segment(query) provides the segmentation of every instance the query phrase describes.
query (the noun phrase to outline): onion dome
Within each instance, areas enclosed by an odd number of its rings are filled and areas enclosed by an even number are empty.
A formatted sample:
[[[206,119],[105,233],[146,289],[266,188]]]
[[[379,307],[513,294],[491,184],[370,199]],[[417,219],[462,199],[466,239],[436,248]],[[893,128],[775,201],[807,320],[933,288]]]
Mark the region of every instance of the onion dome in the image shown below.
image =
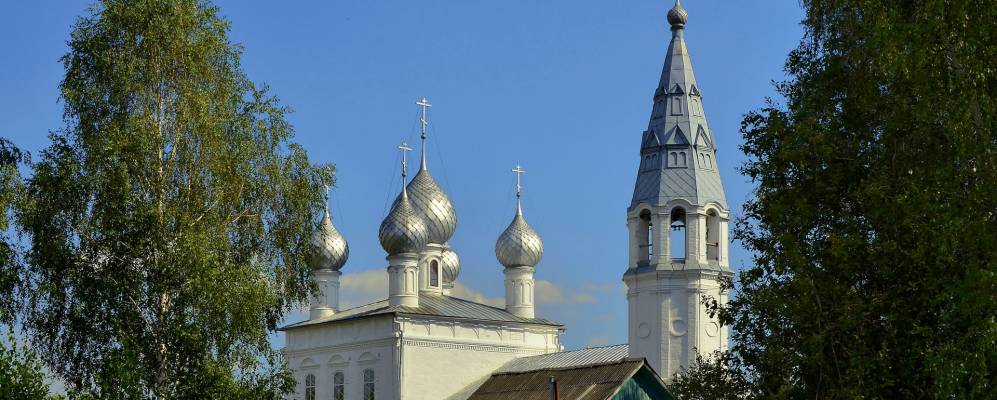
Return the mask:
[[[535,266],[540,260],[543,254],[543,244],[541,238],[529,225],[524,218],[520,207],[517,207],[517,212],[513,220],[503,233],[498,238],[495,250],[498,261],[504,266],[508,268],[522,266]]]
[[[447,244],[443,249],[440,260],[442,268],[443,284],[451,284],[455,282],[460,272],[460,260],[458,254]]]
[[[428,243],[444,244],[454,235],[457,222],[455,210],[449,198],[433,178],[426,167],[424,155],[422,165],[419,171],[408,185],[407,189],[411,194],[411,203],[416,212],[426,223],[429,235]]]
[[[393,205],[391,210],[382,222],[379,231],[379,239],[383,249],[390,255],[420,251],[426,246],[428,238],[428,231],[427,226],[421,217],[417,214],[410,201],[406,191],[404,187],[398,202]]]
[[[323,218],[311,241],[312,250],[311,259],[311,265],[312,269],[330,269],[335,271],[339,271],[347,261],[349,254],[349,247],[347,242],[343,236],[336,228],[333,224],[327,207]]]
[[[688,19],[688,14],[686,10],[681,6],[680,0],[676,0],[675,6],[668,12],[667,17],[668,21],[672,27],[683,27],[687,23]]]
[[[534,266],[538,264],[543,254],[543,243],[540,237],[526,221],[522,213],[520,175],[525,172],[518,164],[513,170],[517,176],[516,194],[517,200],[517,211],[511,223],[499,237],[497,241],[495,250],[498,261],[507,268],[526,266]]]

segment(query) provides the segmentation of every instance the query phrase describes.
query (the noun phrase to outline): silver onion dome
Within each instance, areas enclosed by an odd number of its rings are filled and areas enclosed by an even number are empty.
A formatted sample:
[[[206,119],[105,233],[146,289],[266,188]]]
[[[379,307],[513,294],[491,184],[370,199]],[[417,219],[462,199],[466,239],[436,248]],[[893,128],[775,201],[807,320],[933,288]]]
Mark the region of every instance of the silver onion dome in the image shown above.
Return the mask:
[[[667,17],[669,23],[674,27],[683,27],[687,23],[688,19],[688,14],[686,10],[681,6],[680,0],[676,0],[675,6],[668,12]]]
[[[423,162],[423,166],[407,186],[409,192],[412,205],[418,215],[426,222],[429,233],[428,243],[444,244],[454,235],[457,222],[456,213],[451,201],[431,175]]]
[[[448,244],[443,250],[441,256],[442,275],[444,284],[451,284],[456,281],[460,271],[460,260],[458,255]]]
[[[312,269],[331,269],[337,271],[341,269],[347,261],[349,254],[349,247],[347,242],[343,236],[336,228],[332,222],[328,208],[324,211],[324,216],[313,236],[311,242],[312,249],[311,260],[311,265]]]
[[[404,187],[401,195],[381,224],[379,231],[379,239],[383,249],[390,255],[421,251],[428,242],[428,231],[426,223],[415,211]]]
[[[495,249],[497,260],[505,267],[535,266],[543,256],[543,243],[540,237],[529,225],[522,214],[521,208],[517,203],[517,213],[510,224],[497,240]]]

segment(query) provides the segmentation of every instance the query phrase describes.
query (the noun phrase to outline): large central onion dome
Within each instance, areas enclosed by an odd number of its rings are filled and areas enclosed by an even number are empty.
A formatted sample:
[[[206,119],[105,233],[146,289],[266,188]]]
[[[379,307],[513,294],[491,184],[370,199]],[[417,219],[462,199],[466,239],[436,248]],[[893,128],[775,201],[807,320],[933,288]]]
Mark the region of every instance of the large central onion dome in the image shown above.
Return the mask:
[[[443,283],[449,285],[453,284],[457,279],[460,272],[460,260],[458,255],[447,243],[442,252],[440,260],[442,271]]]
[[[429,235],[428,243],[445,244],[454,234],[457,222],[456,212],[449,198],[430,174],[423,159],[422,166],[419,171],[408,185],[407,189],[411,194],[411,203],[416,212],[426,223]]]
[[[323,218],[311,241],[312,250],[311,259],[311,265],[312,269],[330,269],[338,272],[345,264],[349,255],[349,247],[347,242],[343,236],[336,228],[333,224],[331,218],[328,208],[326,208]]]
[[[504,267],[509,268],[527,266],[534,266],[538,264],[543,254],[543,243],[539,235],[529,225],[523,216],[521,207],[518,203],[515,217],[510,224],[497,240],[495,250],[497,259]]]
[[[381,224],[379,231],[379,238],[382,248],[391,255],[421,251],[428,242],[428,231],[427,226],[421,217],[417,214],[410,201],[406,191],[404,187],[401,195]]]

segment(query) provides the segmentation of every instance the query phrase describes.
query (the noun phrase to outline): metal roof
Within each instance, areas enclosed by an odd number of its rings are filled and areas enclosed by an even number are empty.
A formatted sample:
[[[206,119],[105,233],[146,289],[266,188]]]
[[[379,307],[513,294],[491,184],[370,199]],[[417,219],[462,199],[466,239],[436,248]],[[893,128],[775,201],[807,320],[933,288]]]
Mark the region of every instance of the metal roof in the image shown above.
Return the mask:
[[[497,373],[513,373],[555,368],[566,368],[620,361],[628,358],[628,344],[620,344],[611,346],[592,348],[533,356],[514,359],[510,361],[497,370]]]
[[[435,316],[467,320],[505,322],[546,325],[561,327],[561,323],[539,318],[522,318],[510,313],[503,309],[467,300],[445,295],[421,295],[419,299],[419,307],[390,306],[387,299],[339,312],[328,317],[304,321],[282,327],[280,330],[288,330],[296,328],[326,323],[390,314]]]
[[[523,372],[495,373],[471,395],[467,400],[504,400],[508,399],[525,400],[550,400],[549,380],[552,376],[557,382],[559,398],[577,400],[608,400],[632,377],[645,365],[644,359],[625,359],[608,363],[594,364],[564,368],[552,368]]]

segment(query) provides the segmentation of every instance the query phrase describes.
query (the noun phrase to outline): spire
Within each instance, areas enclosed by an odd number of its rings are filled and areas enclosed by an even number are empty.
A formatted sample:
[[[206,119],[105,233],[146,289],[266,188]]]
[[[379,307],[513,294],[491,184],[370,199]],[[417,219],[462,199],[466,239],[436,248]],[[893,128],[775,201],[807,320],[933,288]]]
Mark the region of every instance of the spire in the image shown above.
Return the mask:
[[[680,199],[696,205],[704,205],[711,202],[727,207],[724,191],[717,170],[716,154],[717,146],[704,112],[703,94],[698,85],[684,37],[688,14],[679,0],[666,14],[671,28],[671,37],[658,85],[653,96],[653,105],[647,130],[642,134],[640,151],[641,161],[631,206],[643,203],[657,206],[664,205],[673,200]]]
[[[420,100],[415,103],[421,107],[421,117],[420,121],[421,125],[421,170],[427,170],[426,151],[427,129],[428,121],[427,116],[428,108],[432,107],[425,96]]]

